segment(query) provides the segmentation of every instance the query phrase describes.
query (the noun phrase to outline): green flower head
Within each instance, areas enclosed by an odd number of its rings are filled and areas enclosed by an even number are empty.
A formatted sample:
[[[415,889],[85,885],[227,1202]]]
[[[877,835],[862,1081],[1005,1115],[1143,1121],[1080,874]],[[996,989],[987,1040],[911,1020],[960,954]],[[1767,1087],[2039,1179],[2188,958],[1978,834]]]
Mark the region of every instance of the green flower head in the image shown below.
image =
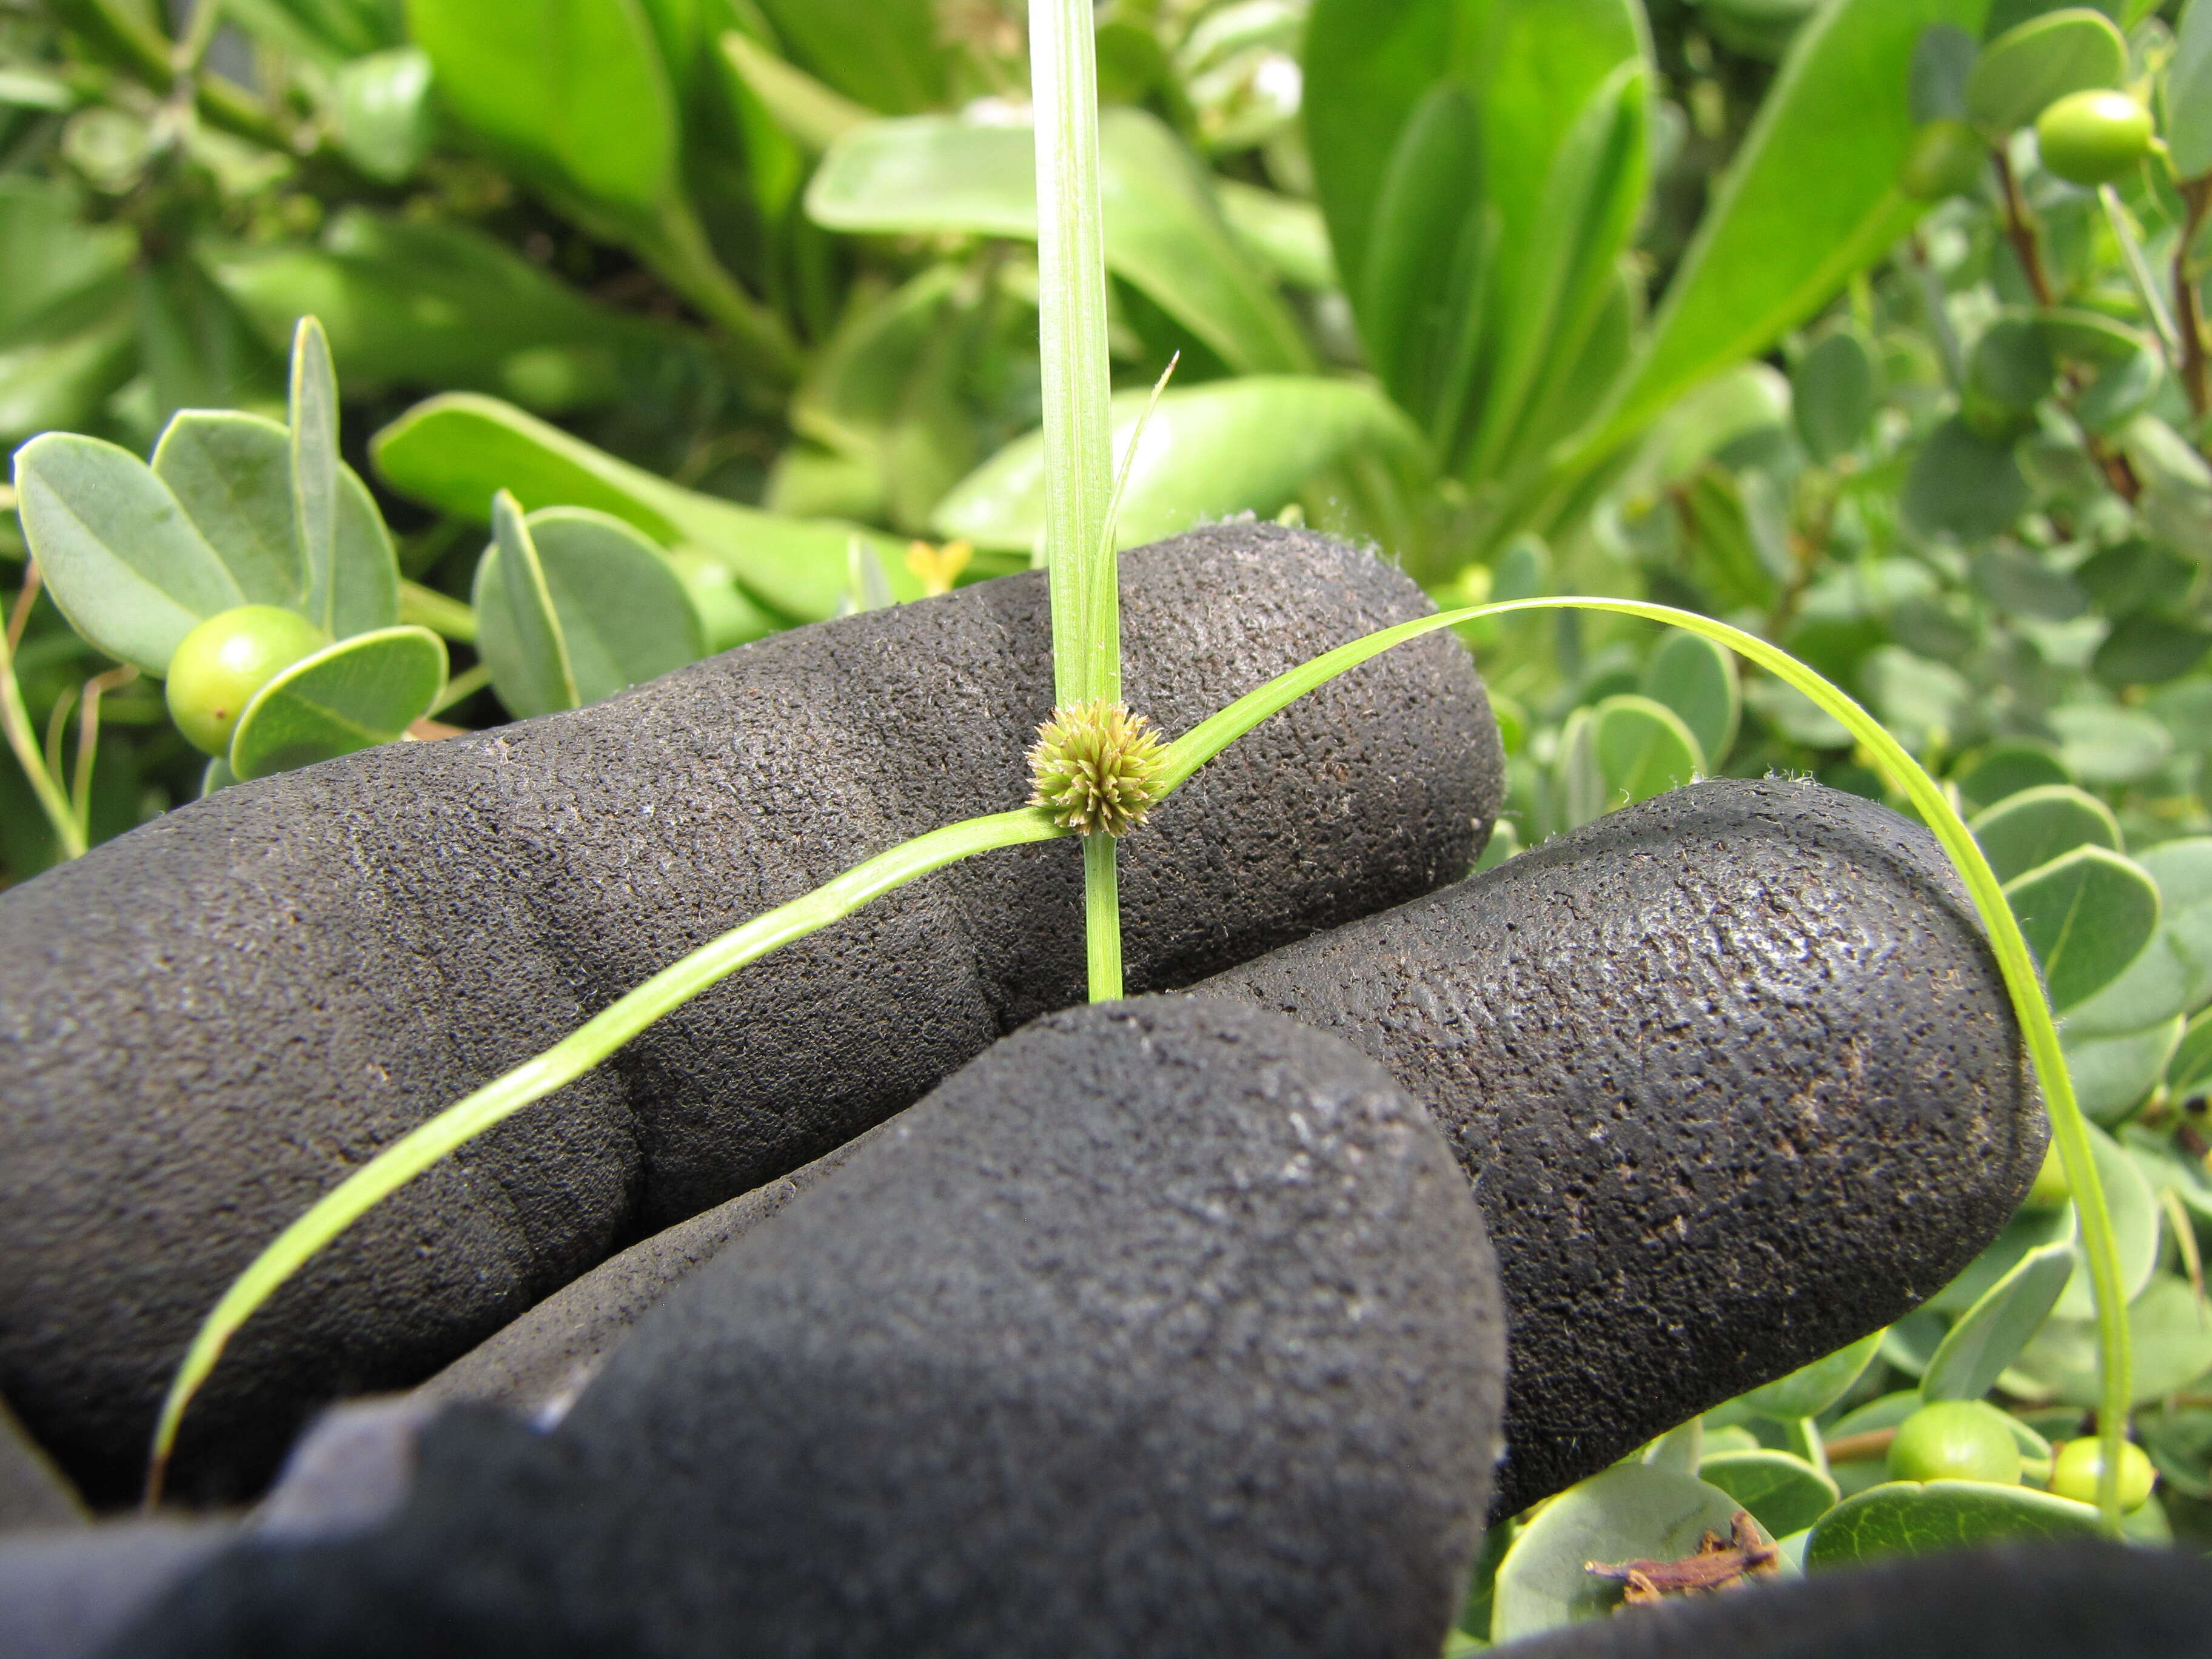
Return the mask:
[[[1039,740],[1029,754],[1035,788],[1029,805],[1047,808],[1059,824],[1087,836],[1098,830],[1117,838],[1144,822],[1158,796],[1165,750],[1157,731],[1145,716],[1133,714],[1121,703],[1096,701],[1069,708],[1058,708],[1038,729]]]

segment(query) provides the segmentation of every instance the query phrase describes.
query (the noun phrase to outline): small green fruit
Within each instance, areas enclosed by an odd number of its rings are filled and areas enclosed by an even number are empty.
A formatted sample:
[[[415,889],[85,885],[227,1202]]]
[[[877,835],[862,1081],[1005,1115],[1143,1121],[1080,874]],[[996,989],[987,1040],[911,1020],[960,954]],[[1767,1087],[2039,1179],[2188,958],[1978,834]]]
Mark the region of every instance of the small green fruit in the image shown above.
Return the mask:
[[[1989,149],[1986,141],[1964,121],[1940,118],[1926,124],[1917,131],[1899,171],[1898,184],[1905,195],[1919,200],[1933,201],[1970,192],[1977,187],[1988,161]]]
[[[168,709],[179,730],[200,750],[216,757],[226,755],[238,717],[256,693],[281,671],[331,642],[326,635],[298,613],[276,606],[255,605],[235,608],[204,620],[187,634],[168,663],[166,693]]]
[[[2025,1201],[2027,1206],[2042,1210],[2056,1210],[2070,1200],[2071,1190],[2056,1142],[2047,1147],[2045,1158]]]
[[[2088,1436],[2065,1443],[2056,1453],[2049,1489],[2057,1495],[2094,1505],[2097,1501],[2097,1486],[2101,1469],[2101,1444],[2094,1436]],[[2133,1443],[2122,1442],[2118,1497],[2122,1511],[2134,1511],[2148,1501],[2156,1480],[2156,1473],[2146,1454]]]
[[[1888,1471],[1894,1480],[1923,1482],[1941,1480],[1960,1480],[2017,1486],[2022,1474],[2020,1447],[1998,1412],[1981,1401],[1946,1401],[1923,1406],[1900,1425],[1888,1453]]]
[[[2038,118],[2035,127],[2043,166],[2059,177],[2081,185],[2094,185],[2115,180],[2136,167],[2148,149],[2154,132],[2149,110],[2127,93],[2106,89],[2075,92],[2053,102]]]

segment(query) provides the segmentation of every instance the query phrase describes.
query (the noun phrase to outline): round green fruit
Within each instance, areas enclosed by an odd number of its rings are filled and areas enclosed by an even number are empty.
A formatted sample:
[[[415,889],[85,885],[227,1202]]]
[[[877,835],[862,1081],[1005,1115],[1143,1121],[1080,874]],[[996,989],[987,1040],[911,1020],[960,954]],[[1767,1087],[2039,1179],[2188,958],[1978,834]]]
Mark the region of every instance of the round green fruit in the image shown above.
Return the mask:
[[[2017,1486],[2022,1473],[2019,1446],[1998,1411],[1979,1401],[1943,1401],[1923,1407],[1900,1425],[1888,1453],[1888,1472],[1893,1480],[1923,1482],[1944,1479]]]
[[[2123,92],[2100,89],[2074,93],[2051,103],[2036,120],[2036,132],[2041,160],[2049,171],[2076,185],[2094,185],[2115,180],[2135,167],[2148,149],[2153,135],[2152,115],[2140,101]]]
[[[2102,1465],[2100,1443],[2095,1437],[2088,1436],[2065,1443],[2055,1455],[2049,1487],[2054,1494],[2093,1505],[2097,1502],[2097,1487]],[[2147,1455],[2136,1443],[2122,1442],[2118,1496],[2123,1512],[2140,1508],[2150,1497],[2157,1474]]]
[[[167,707],[177,728],[197,747],[213,757],[226,755],[238,717],[256,693],[280,672],[330,643],[329,638],[302,616],[280,607],[255,605],[235,608],[204,620],[186,635],[168,664],[166,689]]]
[[[1965,121],[1941,118],[1926,124],[1917,131],[1899,167],[1898,184],[1905,195],[1929,202],[1972,191],[1979,182],[1989,156],[1988,143]]]

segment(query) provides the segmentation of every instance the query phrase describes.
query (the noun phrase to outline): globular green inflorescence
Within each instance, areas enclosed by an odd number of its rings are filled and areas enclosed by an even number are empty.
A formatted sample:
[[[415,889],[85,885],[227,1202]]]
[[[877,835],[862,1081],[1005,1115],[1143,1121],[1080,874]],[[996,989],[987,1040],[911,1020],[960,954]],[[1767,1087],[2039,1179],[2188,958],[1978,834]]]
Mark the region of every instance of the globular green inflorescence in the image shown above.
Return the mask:
[[[1143,822],[1159,795],[1165,748],[1157,730],[1145,715],[1133,715],[1120,702],[1096,701],[1056,710],[1038,729],[1039,741],[1028,754],[1035,786],[1029,805],[1047,808],[1061,826],[1087,835],[1101,830],[1117,838]]]

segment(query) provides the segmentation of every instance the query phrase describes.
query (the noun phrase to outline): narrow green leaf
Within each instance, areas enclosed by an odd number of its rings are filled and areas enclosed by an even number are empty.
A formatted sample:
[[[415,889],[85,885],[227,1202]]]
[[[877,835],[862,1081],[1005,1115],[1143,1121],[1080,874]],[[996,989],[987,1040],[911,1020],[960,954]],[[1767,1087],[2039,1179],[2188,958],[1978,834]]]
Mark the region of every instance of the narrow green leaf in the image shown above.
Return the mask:
[[[935,870],[985,851],[1059,838],[1066,833],[1042,811],[1025,809],[972,819],[925,834],[860,863],[809,894],[763,914],[683,957],[611,1004],[552,1048],[475,1091],[380,1150],[284,1230],[230,1285],[199,1328],[164,1400],[154,1436],[148,1502],[158,1503],[162,1476],[185,1412],[237,1329],[310,1259],[385,1198],[468,1141],[592,1069],[649,1025],[746,965],[859,909],[877,897]]]
[[[493,501],[494,544],[479,561],[471,598],[478,622],[478,647],[501,702],[515,716],[527,718],[580,707],[586,700],[580,688],[563,629],[528,522],[513,496],[501,490]]]
[[[1354,381],[1301,377],[1255,376],[1166,391],[1145,428],[1116,521],[1116,545],[1134,547],[1243,510],[1272,515],[1316,475],[1356,455],[1372,454],[1407,467],[1419,465],[1421,441],[1403,415],[1372,389]],[[1044,523],[1044,464],[1041,441],[1034,433],[1006,447],[952,489],[933,512],[932,523],[940,535],[964,538],[981,547],[1026,550],[1036,545]],[[1114,453],[1126,455],[1151,393],[1132,389],[1112,402]]]
[[[2049,104],[2073,92],[2120,86],[2126,77],[2128,59],[2126,42],[2111,20],[2092,7],[2067,7],[2023,21],[1984,46],[1967,82],[1966,94],[1969,119],[1993,134],[2003,135],[2033,122]]]
[[[2148,943],[2160,923],[2160,902],[2157,888],[2136,865],[2103,847],[2083,846],[2007,882],[2004,890],[2041,965],[2053,1007],[2062,1014],[2119,976]]]
[[[33,440],[15,455],[14,476],[26,540],[43,574],[47,591],[76,631],[101,650],[155,676],[163,674],[178,644],[198,622],[247,602],[235,576],[199,532],[170,490],[143,461],[112,444],[74,434],[51,433]]]
[[[581,702],[589,704],[682,667],[706,653],[702,627],[678,575],[649,540],[617,520],[582,508],[553,508],[530,514],[527,522]]]
[[[1929,1401],[1977,1400],[1987,1394],[2051,1311],[2076,1268],[2072,1244],[2057,1242],[2028,1253],[1960,1318],[1938,1347],[1921,1380],[1921,1395]]]
[[[722,34],[718,47],[731,67],[780,127],[810,153],[818,155],[847,133],[874,118],[873,111],[848,99],[741,33],[732,29]]]
[[[425,629],[403,625],[341,641],[292,665],[264,686],[238,718],[228,757],[231,771],[240,781],[250,781],[396,740],[434,707],[445,685],[447,660],[442,641]]]
[[[1926,1483],[1889,1482],[1847,1498],[1816,1523],[1804,1554],[1808,1571],[1860,1564],[1897,1554],[1923,1554],[1989,1544],[2057,1542],[2096,1537],[2100,1527],[2095,1508],[2028,1488],[1968,1481],[1942,1480]]]
[[[2034,787],[2011,795],[1970,820],[1970,827],[2001,880],[2009,880],[2081,846],[2096,846],[2117,852],[2120,847],[2120,829],[2110,809],[2094,797],[2069,785]]]
[[[840,93],[874,111],[892,115],[919,112],[945,102],[947,66],[956,59],[939,46],[939,12],[930,0],[759,0],[760,8],[795,61]]]
[[[1318,210],[1310,203],[1218,175],[1212,181],[1223,218],[1242,244],[1267,264],[1277,276],[1299,287],[1320,292],[1340,285],[1324,225]]]
[[[337,636],[336,552],[338,507],[338,392],[326,337],[318,320],[311,316],[300,319],[293,342],[290,384],[290,477],[295,531],[300,544],[305,615],[333,637]]]
[[[921,598],[921,583],[903,566],[902,544],[858,526],[783,518],[682,489],[605,453],[510,405],[472,394],[448,394],[419,404],[373,438],[370,450],[379,470],[396,488],[459,517],[482,520],[495,489],[509,489],[526,509],[568,504],[595,508],[631,525],[665,548],[691,545],[729,568],[751,595],[790,617],[817,621],[835,614],[846,586],[848,542],[855,532],[892,555],[884,562],[897,599]]]

